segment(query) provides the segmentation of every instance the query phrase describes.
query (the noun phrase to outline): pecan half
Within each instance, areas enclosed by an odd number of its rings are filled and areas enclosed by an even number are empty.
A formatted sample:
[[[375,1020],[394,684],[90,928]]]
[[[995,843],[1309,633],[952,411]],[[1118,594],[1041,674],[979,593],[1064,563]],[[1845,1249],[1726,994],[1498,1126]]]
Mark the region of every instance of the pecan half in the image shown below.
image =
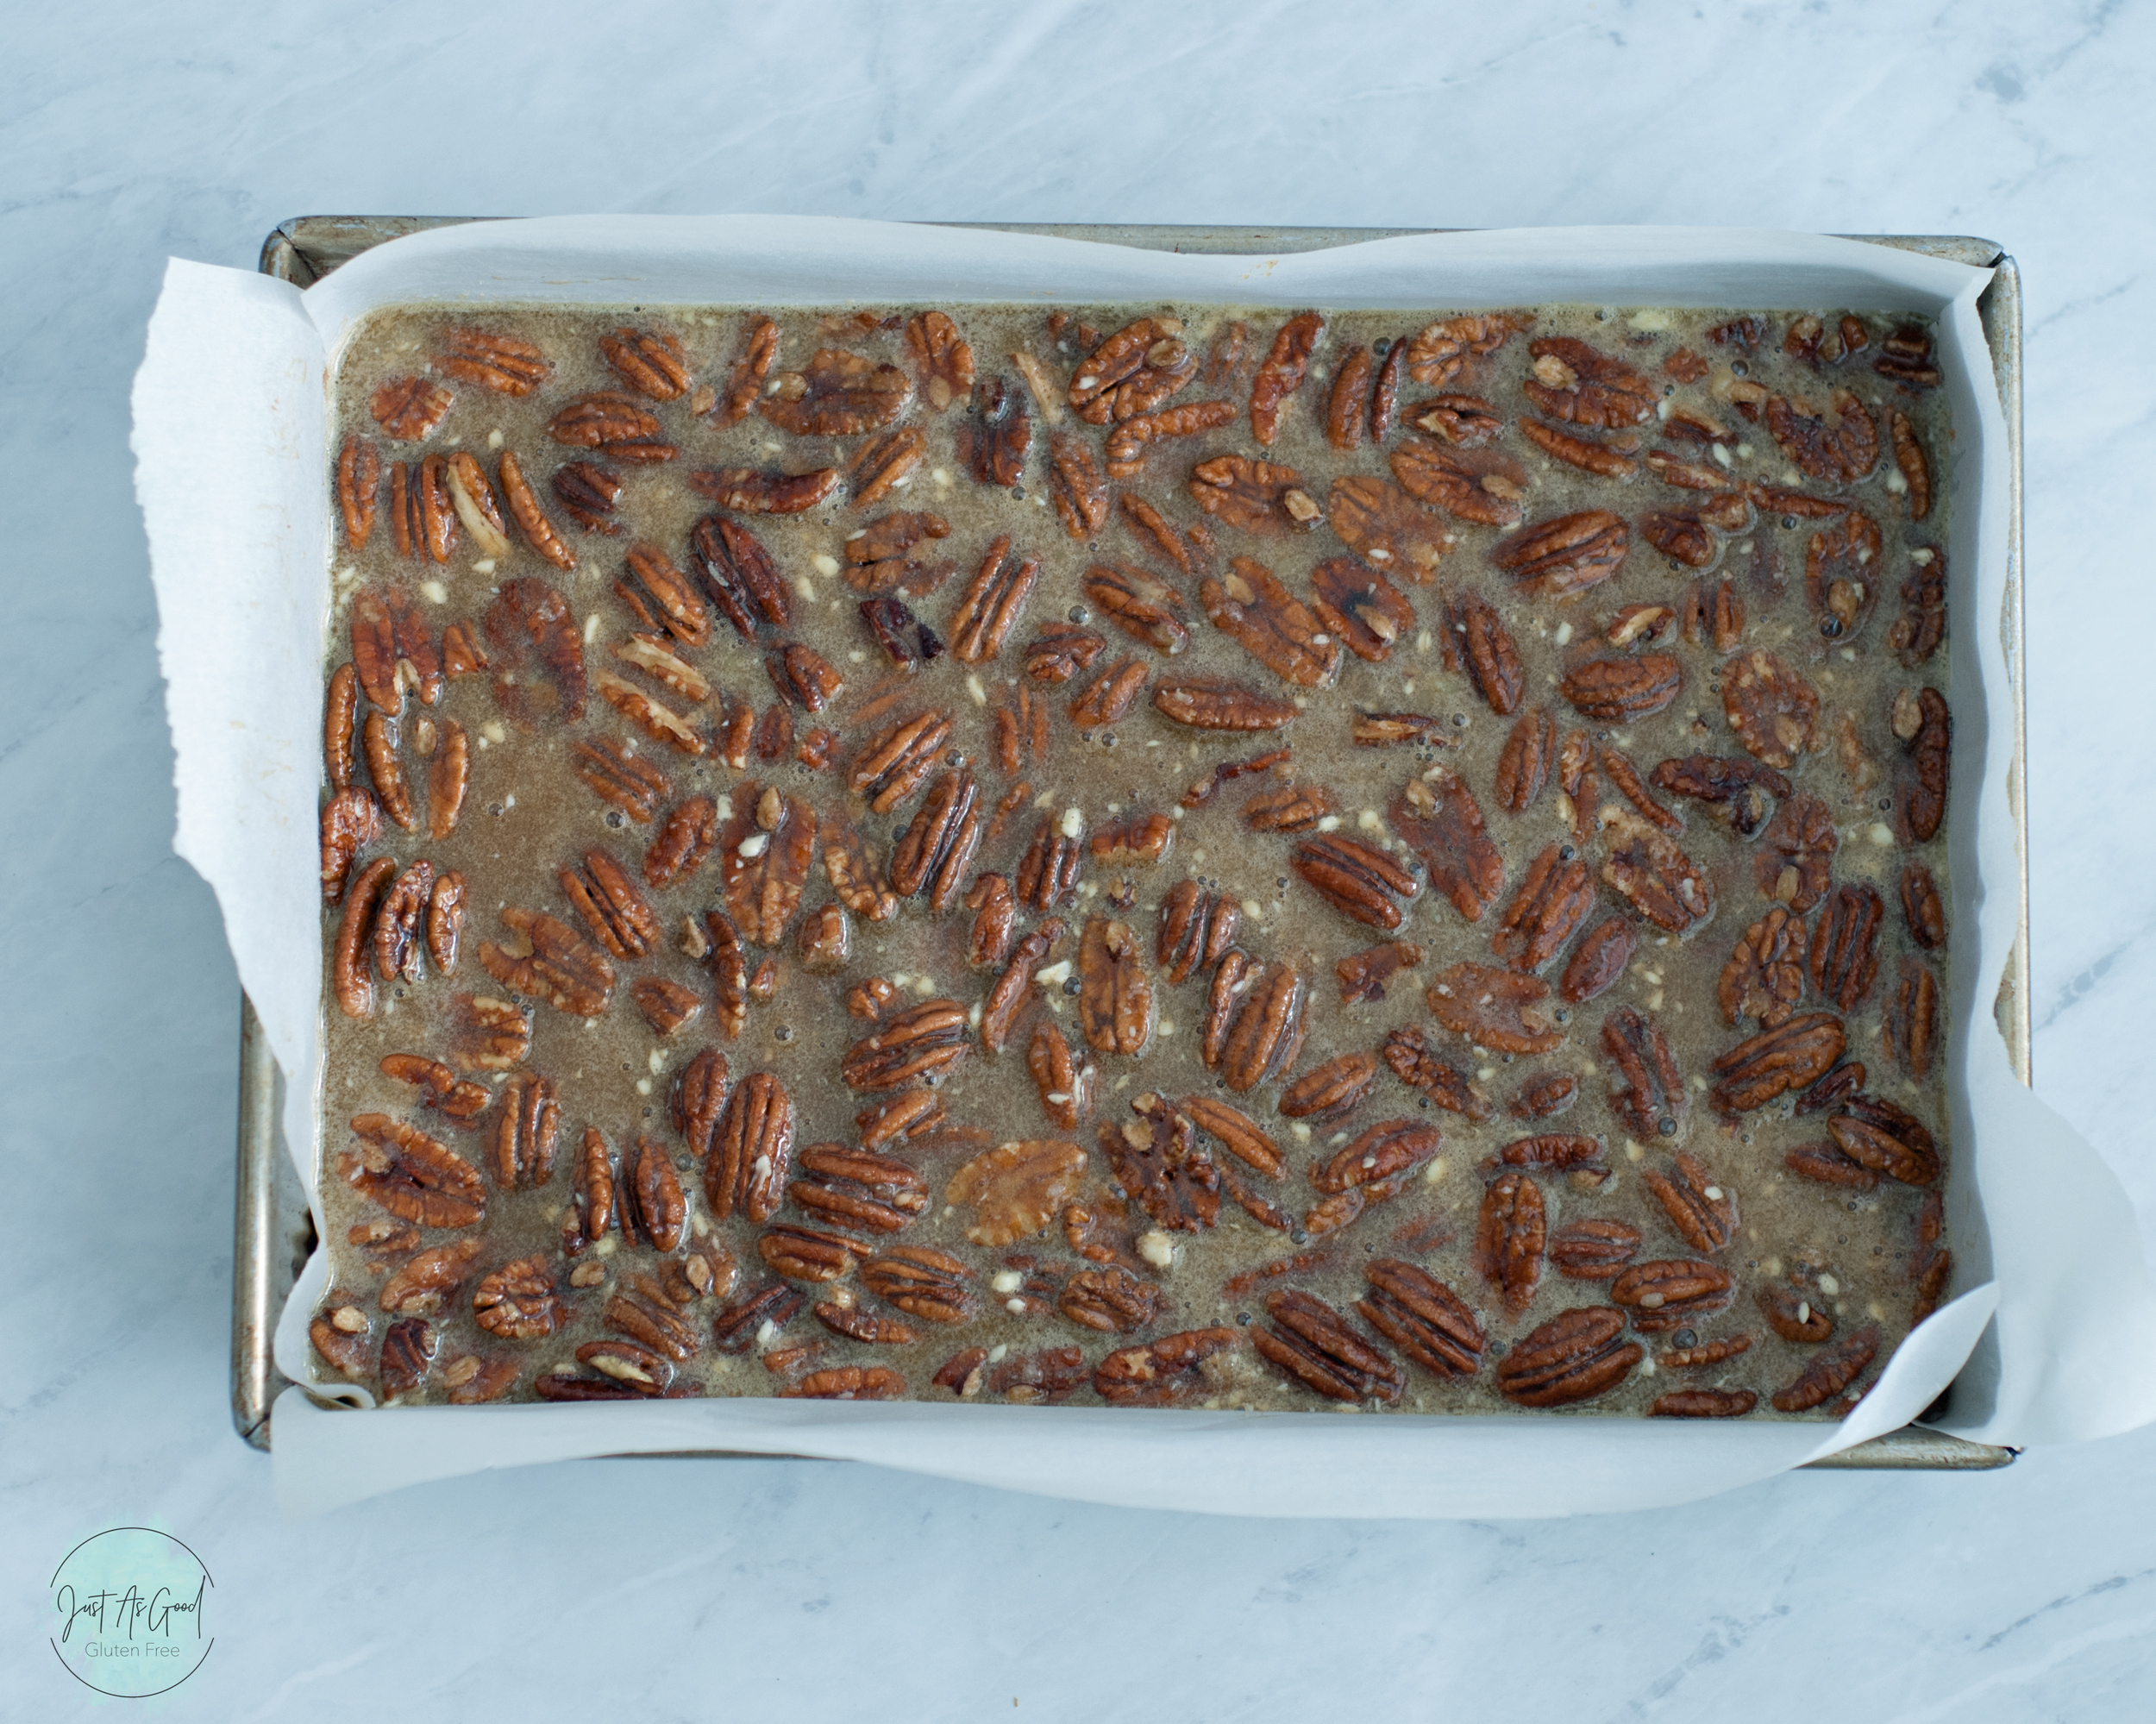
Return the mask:
[[[878,429],[896,420],[913,398],[914,386],[898,367],[838,348],[818,348],[804,371],[776,373],[772,388],[759,401],[758,411],[773,423],[795,436],[849,436]]]
[[[1287,399],[1299,389],[1307,372],[1310,358],[1326,328],[1322,317],[1316,311],[1302,311],[1291,317],[1280,329],[1265,359],[1260,363],[1253,380],[1250,414],[1253,436],[1261,446],[1270,446],[1277,436],[1280,414]]]
[[[908,1313],[940,1325],[962,1321],[972,1313],[974,1301],[967,1286],[971,1274],[959,1260],[929,1248],[899,1246],[866,1262],[862,1268],[862,1280],[873,1292]]]
[[[1790,1090],[1802,1090],[1824,1074],[1842,1054],[1846,1035],[1839,1018],[1824,1012],[1809,1014],[1764,1030],[1719,1056],[1712,1067],[1717,1081],[1711,1094],[1714,1107],[1724,1112],[1750,1111]]]
[[[320,877],[324,904],[336,904],[343,897],[350,868],[359,852],[380,840],[384,831],[382,806],[373,793],[363,787],[342,787],[324,806],[321,814]]]
[[[841,1063],[841,1076],[851,1089],[878,1094],[940,1075],[965,1054],[970,1039],[967,1009],[949,999],[931,999],[895,1017],[873,1034],[852,1044]]]
[[[1432,889],[1449,900],[1465,919],[1477,922],[1501,887],[1504,869],[1501,856],[1486,833],[1482,812],[1464,779],[1447,768],[1437,765],[1396,793],[1387,806],[1386,818],[1394,833],[1426,864]],[[1379,925],[1397,926],[1398,918]]]
[[[370,412],[386,436],[400,441],[417,441],[427,437],[436,429],[454,402],[451,390],[417,376],[390,379],[376,389],[370,398]]]
[[[1733,1281],[1728,1272],[1712,1263],[1685,1260],[1659,1260],[1628,1266],[1612,1281],[1608,1295],[1613,1304],[1627,1311],[1633,1327],[1642,1333],[1668,1332],[1727,1308],[1733,1296]]]
[[[449,1067],[421,1055],[393,1054],[384,1056],[379,1066],[385,1075],[417,1088],[421,1105],[436,1109],[460,1124],[469,1125],[490,1104],[492,1098],[484,1087],[467,1080],[460,1080]]]
[[[1771,1397],[1771,1404],[1779,1411],[1794,1414],[1810,1410],[1846,1390],[1877,1356],[1881,1338],[1877,1328],[1868,1326],[1846,1336],[1811,1360],[1790,1383]]]
[[[1789,460],[1807,475],[1816,480],[1851,483],[1866,477],[1876,466],[1879,451],[1877,429],[1859,398],[1844,388],[1833,391],[1826,412],[1813,414],[1808,404],[1777,395],[1767,398],[1763,412],[1769,431]]]
[[[1307,993],[1306,979],[1298,965],[1276,965],[1261,974],[1249,984],[1221,1044],[1218,1067],[1231,1092],[1243,1094],[1291,1068],[1305,1035],[1304,1012]],[[1229,969],[1225,960],[1215,978],[1216,992]]]
[[[1092,1109],[1094,1068],[1089,1063],[1081,1067],[1060,1027],[1050,1020],[1037,1025],[1028,1050],[1027,1066],[1035,1081],[1044,1115],[1051,1123],[1065,1130],[1075,1130]]]
[[[1604,1051],[1615,1068],[1622,1087],[1611,1096],[1613,1108],[1639,1137],[1676,1136],[1685,1110],[1685,1093],[1682,1078],[1659,1025],[1626,1006],[1613,1012],[1604,1023],[1601,1038]]]
[[[1125,565],[1094,565],[1087,570],[1082,588],[1087,597],[1117,626],[1132,636],[1169,655],[1179,654],[1188,643],[1188,632],[1182,621],[1183,599],[1175,589]]]
[[[548,436],[565,446],[602,450],[616,459],[641,463],[672,461],[679,452],[675,446],[662,440],[658,417],[642,404],[635,395],[621,392],[600,392],[577,398],[558,412],[548,424]]]
[[[1581,1005],[1607,991],[1620,978],[1635,947],[1636,937],[1632,926],[1620,918],[1613,918],[1599,925],[1583,939],[1561,975],[1559,994],[1570,1005]]]
[[[529,1054],[531,1028],[529,1013],[511,1001],[461,994],[453,996],[447,1050],[450,1063],[461,1070],[507,1071],[521,1064]]]
[[[1549,1260],[1565,1278],[1582,1280],[1612,1280],[1620,1274],[1636,1254],[1643,1237],[1636,1226],[1615,1219],[1589,1219],[1570,1223],[1550,1236],[1547,1247]]]
[[[1287,1118],[1321,1121],[1340,1117],[1351,1111],[1370,1094],[1376,1086],[1379,1063],[1376,1054],[1350,1052],[1338,1055],[1310,1069],[1282,1092],[1278,1102],[1279,1112]]]
[[[1143,1052],[1152,1032],[1152,987],[1143,964],[1138,940],[1126,923],[1095,917],[1088,919],[1081,937],[1079,957],[1079,1018],[1087,1042],[1097,1051],[1135,1056]]]
[[[530,943],[530,954],[519,957],[489,941],[482,941],[478,952],[482,964],[498,981],[519,992],[546,1000],[559,1010],[580,1017],[595,1017],[605,1011],[615,981],[614,969],[604,953],[581,938],[567,925],[546,914],[511,906],[500,912],[503,924]]]
[[[1492,950],[1516,969],[1532,973],[1551,962],[1594,909],[1595,893],[1592,873],[1587,862],[1573,855],[1570,845],[1550,844],[1532,861],[1514,897],[1501,914],[1499,929],[1492,940]]]
[[[1809,536],[1805,557],[1805,591],[1822,637],[1845,643],[1858,635],[1874,611],[1884,583],[1882,535],[1877,523],[1868,514],[1852,509],[1830,525]]]
[[[1654,385],[1633,368],[1572,337],[1545,337],[1532,342],[1529,350],[1533,364],[1523,387],[1530,401],[1546,416],[1570,423],[1613,429],[1645,423],[1661,399]]]
[[[1408,342],[1406,364],[1409,375],[1420,383],[1436,387],[1451,381],[1464,369],[1471,358],[1497,351],[1515,334],[1530,326],[1527,319],[1514,312],[1459,315],[1428,325]]]
[[[1333,386],[1328,395],[1325,417],[1325,431],[1328,444],[1338,450],[1351,454],[1361,445],[1369,407],[1369,391],[1374,363],[1369,347],[1358,345],[1350,349],[1336,369]]]
[[[1101,1399],[1113,1405],[1153,1407],[1174,1405],[1188,1401],[1207,1387],[1207,1362],[1236,1345],[1236,1330],[1219,1326],[1169,1334],[1143,1345],[1112,1351],[1104,1357],[1093,1374],[1093,1386]]]
[[[755,1072],[743,1080],[728,1098],[715,1123],[704,1158],[704,1190],[711,1214],[722,1219],[739,1211],[751,1222],[763,1223],[779,1209],[789,1174],[795,1126],[793,1099],[782,1082],[768,1073]]]
[[[1455,536],[1442,517],[1420,505],[1398,486],[1376,477],[1355,475],[1336,480],[1329,491],[1326,514],[1328,524],[1345,545],[1369,563],[1415,582],[1426,582],[1446,551],[1455,543]]]
[[[473,1295],[474,1319],[480,1327],[503,1338],[523,1340],[538,1339],[553,1333],[567,1320],[567,1309],[555,1293],[553,1277],[543,1256],[535,1255],[514,1261],[483,1277]]]
[[[481,1245],[478,1238],[467,1238],[417,1251],[384,1282],[377,1302],[384,1312],[402,1313],[437,1310],[442,1299],[463,1282]]]
[[[466,1227],[484,1219],[486,1191],[478,1170],[437,1140],[388,1114],[369,1113],[354,1117],[349,1124],[361,1147],[341,1158],[340,1169],[356,1191],[400,1219],[429,1228]]]
[[[1409,412],[1411,424],[1458,448],[1477,448],[1494,442],[1503,429],[1503,421],[1492,404],[1478,395],[1449,392],[1417,404]]]
[[[433,884],[432,865],[423,858],[400,875],[381,896],[374,925],[373,940],[377,973],[385,983],[401,976],[410,984],[420,980],[423,949],[423,925]]]
[[[443,332],[432,361],[436,368],[448,375],[496,392],[520,398],[528,395],[551,376],[554,368],[539,347],[522,340],[472,326],[453,326]]]
[[[1250,733],[1278,730],[1291,723],[1300,712],[1292,699],[1263,694],[1236,682],[1223,680],[1184,678],[1164,681],[1154,686],[1154,707],[1173,722],[1194,730]]]
[[[1339,641],[1328,635],[1317,617],[1289,592],[1268,568],[1252,559],[1235,558],[1225,580],[1208,580],[1200,584],[1200,604],[1213,624],[1288,683],[1302,687],[1329,686],[1338,674],[1342,655]]]
[[[1018,901],[1037,911],[1048,912],[1074,898],[1085,851],[1074,821],[1050,816],[1044,818],[1019,864],[1016,885]]]
[[[629,958],[646,956],[658,945],[663,935],[656,914],[620,865],[600,849],[586,850],[582,869],[565,868],[557,876],[563,891],[599,942],[617,956]]]
[[[1830,887],[1833,862],[1839,846],[1839,833],[1826,802],[1807,793],[1798,793],[1784,802],[1767,826],[1753,865],[1760,893],[1803,914],[1819,902]]]
[[[596,793],[640,824],[650,821],[660,799],[669,793],[669,782],[657,768],[636,757],[624,745],[603,740],[596,743],[579,742],[571,746],[571,768]]]
[[[993,1053],[1000,1052],[1018,1023],[1021,1012],[1032,997],[1033,975],[1063,935],[1064,928],[1060,918],[1050,917],[1020,941],[983,1005],[980,1028],[984,1045]]]
[[[1860,1094],[1848,1098],[1828,1120],[1828,1130],[1842,1151],[1863,1166],[1907,1185],[1927,1186],[1936,1182],[1942,1163],[1933,1135],[1912,1115],[1891,1103],[1872,1096]]]
[[[1924,688],[1917,694],[1918,729],[1908,743],[1912,771],[1901,787],[1902,806],[1910,833],[1918,842],[1927,842],[1936,835],[1946,812],[1952,741],[1951,713],[1945,698],[1934,689]]]
[[[975,391],[969,417],[958,427],[956,440],[957,455],[978,483],[1001,487],[1014,486],[1021,480],[1032,437],[1032,424],[1023,392],[1001,376],[981,379]]]
[[[1897,410],[1890,410],[1888,416],[1892,451],[1903,486],[1909,519],[1921,521],[1928,516],[1932,498],[1932,484],[1929,462],[1922,442],[1908,417]]]
[[[1937,980],[1929,967],[1912,958],[1903,958],[1899,969],[1895,996],[1887,1007],[1882,1025],[1882,1039],[1905,1071],[1920,1081],[1929,1075],[1937,1051],[1940,1012]]]
[[[1404,918],[1401,905],[1420,896],[1421,881],[1379,849],[1332,833],[1307,837],[1293,847],[1288,858],[1290,869],[1330,906],[1354,921],[1386,931],[1397,929]]]
[[[1371,1291],[1355,1306],[1366,1322],[1400,1349],[1406,1357],[1443,1380],[1472,1376],[1479,1370],[1488,1338],[1474,1313],[1448,1286],[1414,1264],[1388,1257],[1372,1260],[1363,1270]]]
[[[1138,414],[1119,423],[1108,437],[1106,448],[1107,476],[1117,479],[1131,479],[1139,474],[1147,447],[1159,439],[1197,435],[1228,423],[1235,416],[1235,406],[1226,400],[1189,403]]]
[[[690,536],[690,562],[708,597],[743,639],[753,638],[758,623],[782,628],[790,621],[791,602],[776,563],[761,542],[746,527],[723,516],[706,516],[695,523]]]
[[[1846,1014],[1855,1011],[1870,993],[1877,969],[1877,940],[1885,911],[1878,893],[1866,885],[1845,885],[1828,900],[1809,951],[1809,969],[1813,985],[1821,995]]]
[[[1569,1110],[1577,1097],[1577,1080],[1565,1074],[1550,1073],[1529,1080],[1506,1101],[1507,1112],[1515,1119],[1537,1119],[1555,1116]]]
[[[1649,1407],[1649,1416],[1678,1418],[1721,1418],[1743,1416],[1752,1411],[1759,1399],[1756,1391],[1749,1389],[1695,1389],[1674,1391],[1658,1396]]]
[[[1251,531],[1280,531],[1314,521],[1322,511],[1300,486],[1300,474],[1292,467],[1234,455],[1223,455],[1195,465],[1188,483],[1189,493],[1203,511],[1228,524]]]
[[[1520,520],[1528,478],[1524,468],[1500,451],[1479,449],[1455,450],[1422,438],[1409,438],[1388,458],[1390,469],[1406,493],[1464,521],[1488,526],[1512,526]]]
[[[1789,780],[1771,767],[1744,758],[1695,755],[1659,762],[1651,775],[1651,783],[1664,792],[1723,807],[1733,831],[1746,837],[1758,832],[1771,814],[1774,798],[1789,796],[1791,788]]]
[[[1500,541],[1489,553],[1490,561],[1518,581],[1524,594],[1556,599],[1568,598],[1616,576],[1629,549],[1630,532],[1623,518],[1608,511],[1595,510],[1567,514],[1525,528]]]
[[[348,544],[355,554],[365,548],[373,529],[381,471],[380,456],[371,441],[355,436],[348,438],[340,451],[337,472],[337,495]]]
[[[1044,624],[1024,651],[1025,674],[1037,681],[1056,685],[1065,682],[1090,666],[1106,647],[1105,639],[1095,631],[1073,625],[1053,622]]]
[[[1704,921],[1712,913],[1714,900],[1710,882],[1696,862],[1656,826],[1614,805],[1602,810],[1598,820],[1608,853],[1600,877],[1646,920],[1669,932],[1682,936]]]
[[[486,636],[497,652],[493,692],[497,702],[520,728],[533,729],[541,718],[571,724],[582,717],[587,699],[582,636],[566,597],[535,577],[521,577],[505,582],[483,619]],[[540,675],[527,674],[528,668],[536,668]]]
[[[1757,649],[1733,660],[1726,671],[1723,686],[1725,712],[1745,750],[1771,767],[1785,770],[1794,766],[1799,755],[1817,748],[1818,697],[1807,681],[1771,654]]]
[[[1725,1022],[1734,1026],[1749,1017],[1769,1027],[1785,1022],[1802,994],[1808,943],[1805,924],[1789,910],[1777,906],[1743,934],[1723,969],[1718,987],[1718,999]]]
[[[1472,589],[1466,589],[1454,600],[1447,626],[1459,638],[1461,653],[1471,681],[1495,713],[1507,717],[1518,709],[1526,675],[1514,638],[1496,610]]]
[[[953,1174],[944,1190],[945,1203],[973,1207],[976,1215],[966,1230],[966,1237],[975,1244],[995,1247],[1011,1244],[1044,1232],[1077,1191],[1087,1158],[1077,1144],[1056,1140],[1027,1140],[1003,1144],[966,1163]]]
[[[1399,1364],[1358,1335],[1332,1307],[1310,1295],[1294,1289],[1277,1289],[1267,1295],[1264,1309],[1275,1326],[1252,1329],[1251,1338],[1262,1357],[1284,1376],[1332,1400],[1351,1402],[1376,1399],[1389,1404],[1398,1402],[1404,1390],[1404,1376]]]
[[[690,487],[723,508],[737,513],[787,516],[805,512],[826,499],[837,486],[840,475],[836,468],[823,467],[790,475],[773,469],[741,468],[694,470],[689,476]],[[856,494],[856,502],[874,501],[865,491]],[[863,446],[863,456],[877,445],[873,442]]]
[[[1194,972],[1215,963],[1233,944],[1240,923],[1240,912],[1234,903],[1192,880],[1177,883],[1163,900],[1156,949],[1156,958],[1171,985],[1181,985]]]
[[[1934,548],[1919,546],[1909,553],[1915,571],[1901,585],[1902,611],[1890,631],[1889,642],[1903,668],[1913,669],[1928,661],[1944,641],[1946,628],[1946,572],[1943,554]]]
[[[1499,805],[1513,813],[1523,812],[1532,806],[1546,783],[1557,748],[1554,722],[1546,709],[1538,707],[1522,714],[1509,734],[1500,756],[1495,787]]]
[[[798,642],[790,642],[765,659],[765,668],[775,691],[784,699],[812,713],[823,712],[843,689],[843,680],[837,670],[813,649]]]
[[[367,951],[379,903],[398,870],[394,858],[382,856],[368,863],[352,883],[332,951],[330,967],[332,991],[346,1017],[363,1019],[372,1016],[375,1001],[374,987],[368,971]]]
[[[1570,704],[1585,717],[1606,723],[1624,723],[1662,711],[1674,702],[1682,688],[1682,669],[1677,661],[1669,655],[1651,653],[1633,658],[1601,658],[1588,660],[1571,668],[1560,681],[1560,691]]]
[[[1401,969],[1416,967],[1423,961],[1422,947],[1411,942],[1395,941],[1373,946],[1338,960],[1336,968],[1342,1005],[1383,1000],[1389,978]]]
[[[1598,439],[1567,431],[1533,419],[1523,417],[1520,423],[1520,433],[1553,459],[1600,476],[1620,480],[1630,479],[1638,468],[1630,451],[1637,448],[1637,434],[1626,432],[1607,442]]]
[[[949,631],[952,650],[962,662],[981,663],[994,656],[1015,626],[1037,580],[1041,568],[1037,561],[1014,555],[1007,535],[993,541],[975,578],[968,586],[951,618]]]
[[[1616,1387],[1645,1354],[1639,1344],[1620,1340],[1626,1322],[1624,1312],[1608,1306],[1571,1309],[1531,1332],[1514,1345],[1497,1366],[1500,1393],[1520,1405],[1538,1407],[1570,1404],[1592,1399]]]
[[[1549,1052],[1563,1044],[1564,1031],[1551,1027],[1542,1003],[1548,998],[1549,987],[1537,977],[1464,962],[1444,971],[1426,994],[1426,1003],[1441,1025],[1469,1038],[1475,1044],[1500,1053],[1530,1054]]]

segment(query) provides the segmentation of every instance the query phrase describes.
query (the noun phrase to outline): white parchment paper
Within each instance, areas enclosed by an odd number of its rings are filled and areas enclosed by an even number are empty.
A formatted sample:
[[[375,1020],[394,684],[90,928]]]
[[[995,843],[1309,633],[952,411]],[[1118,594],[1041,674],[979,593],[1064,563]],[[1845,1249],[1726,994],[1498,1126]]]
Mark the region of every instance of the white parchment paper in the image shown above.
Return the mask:
[[[1546,1516],[1659,1506],[1709,1495],[1902,1426],[1960,1374],[1948,1430],[2017,1445],[2103,1435],[2156,1419],[2156,1297],[2131,1209],[2102,1157],[2014,1079],[1990,1009],[2015,930],[2017,871],[2007,785],[2012,710],[2003,634],[2009,480],[2003,421],[1975,303],[1989,273],[1871,244],[1755,230],[1573,229],[1422,235],[1275,258],[1178,254],[988,231],[794,217],[589,217],[481,223],[424,233],[372,249],[306,292],[242,271],[172,261],[134,393],[138,491],[150,539],[179,792],[177,849],[216,889],[237,965],[287,1081],[282,1132],[312,1201],[316,1196],[321,950],[316,843],[323,631],[328,612],[327,389],[332,365],[355,320],[384,304],[424,300],[731,304],[1112,300],[1444,308],[1558,303],[1920,310],[1934,314],[1954,429],[1949,570],[1955,737],[1952,802],[1952,1214],[1959,1295],[1908,1338],[1858,1412],[1839,1426],[1561,1417],[1467,1419],[743,1401],[349,1411],[288,1389],[274,1411],[277,1488],[289,1514],[309,1514],[402,1485],[486,1469],[605,1453],[721,1449],[846,1458],[1100,1502],[1277,1516]],[[311,1380],[304,1323],[327,1279],[319,1254],[297,1285],[277,1332],[276,1359],[288,1376]]]

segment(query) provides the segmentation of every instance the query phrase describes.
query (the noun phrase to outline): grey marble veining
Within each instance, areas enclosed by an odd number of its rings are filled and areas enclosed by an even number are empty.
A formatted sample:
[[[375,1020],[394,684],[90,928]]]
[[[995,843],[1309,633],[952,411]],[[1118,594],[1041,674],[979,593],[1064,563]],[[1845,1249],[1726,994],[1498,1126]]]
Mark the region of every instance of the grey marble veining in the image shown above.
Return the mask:
[[[2156,1433],[2040,1453],[1993,1476],[1797,1476],[1671,1513],[1541,1526],[1249,1523],[1096,1510],[856,1469],[804,1464],[593,1463],[433,1485],[297,1529],[275,1520],[264,1463],[229,1432],[224,1406],[236,994],[214,903],[168,848],[172,812],[146,557],[130,489],[126,393],[166,254],[246,266],[274,222],[301,211],[787,210],[905,217],[1461,225],[1679,221],[1987,235],[2021,258],[2028,297],[2030,741],[2037,1075],[2044,1094],[2111,1155],[2146,1221],[2156,1221],[2156,1163],[2142,1094],[2156,994],[2156,903],[2145,885],[2156,783],[2144,712],[2155,611],[2140,517],[2156,445],[2151,380],[2153,9],[2142,4],[1429,6],[652,7],[614,14],[548,1],[510,8],[17,8],[0,66],[0,469],[9,626],[0,631],[1,1155],[11,1219],[0,1404],[0,1716],[60,1718],[90,1705],[39,1644],[50,1566],[85,1533],[141,1520],[187,1537],[216,1577],[219,1646],[199,1676],[155,1705],[182,1717],[726,1715],[953,1717],[1504,1715],[1509,1718],[2101,1720],[2142,1717],[2156,1627]]]

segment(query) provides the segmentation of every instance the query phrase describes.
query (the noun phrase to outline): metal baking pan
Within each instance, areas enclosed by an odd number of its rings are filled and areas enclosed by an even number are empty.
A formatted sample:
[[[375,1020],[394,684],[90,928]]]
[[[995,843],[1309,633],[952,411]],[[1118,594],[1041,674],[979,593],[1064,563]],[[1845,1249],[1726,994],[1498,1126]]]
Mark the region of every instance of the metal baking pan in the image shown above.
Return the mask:
[[[312,1220],[278,1125],[283,1085],[251,1002],[242,994],[231,1372],[232,1417],[241,1437],[259,1450],[270,1448],[270,1406],[289,1382],[270,1357],[277,1316],[317,1242]],[[2024,1083],[2031,1081],[2031,1017],[2027,982],[2029,929],[2025,756],[2021,406],[2021,304],[2017,263],[1995,242],[1974,237],[1902,235],[1849,235],[1996,272],[1979,305],[2007,425],[2011,480],[2004,644],[2014,705],[2013,745],[2007,784],[2017,834],[2019,929],[1993,1009],[2015,1072]],[[974,225],[1160,250],[1261,255],[1313,250],[1432,229],[998,223]],[[304,288],[375,245],[424,229],[484,218],[433,216],[303,216],[279,224],[263,241],[259,271]],[[1814,1464],[1819,1469],[1987,1470],[2011,1464],[2016,1450],[1967,1442],[1914,1425]]]

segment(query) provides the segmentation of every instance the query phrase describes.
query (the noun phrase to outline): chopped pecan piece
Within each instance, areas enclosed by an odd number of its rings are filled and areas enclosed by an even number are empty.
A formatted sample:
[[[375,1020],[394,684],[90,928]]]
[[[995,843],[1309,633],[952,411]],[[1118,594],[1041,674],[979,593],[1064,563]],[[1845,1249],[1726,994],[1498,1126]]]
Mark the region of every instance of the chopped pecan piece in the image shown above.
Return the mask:
[[[1338,960],[1336,966],[1341,1002],[1344,1005],[1384,999],[1388,980],[1401,969],[1419,966],[1423,957],[1422,947],[1411,942],[1395,941],[1373,946]]]
[[[1566,1074],[1550,1073],[1533,1078],[1518,1090],[1506,1102],[1507,1112],[1515,1119],[1536,1119],[1555,1116],[1569,1110],[1577,1097],[1577,1080]]]
[[[1570,1309],[1534,1330],[1514,1345],[1497,1366],[1500,1393],[1520,1405],[1536,1407],[1565,1405],[1592,1399],[1617,1386],[1645,1354],[1639,1343],[1620,1341],[1626,1325],[1625,1313],[1608,1306]]]

